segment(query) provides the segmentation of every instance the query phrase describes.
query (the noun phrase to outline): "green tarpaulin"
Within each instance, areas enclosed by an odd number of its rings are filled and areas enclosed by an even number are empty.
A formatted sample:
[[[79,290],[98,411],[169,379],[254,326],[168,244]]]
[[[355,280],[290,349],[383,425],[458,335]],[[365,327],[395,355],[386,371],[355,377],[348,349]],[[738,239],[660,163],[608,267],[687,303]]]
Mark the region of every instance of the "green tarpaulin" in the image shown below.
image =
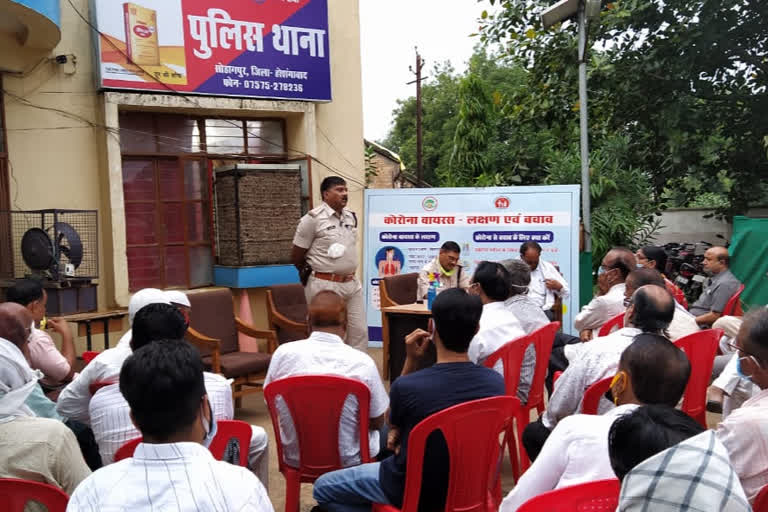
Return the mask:
[[[731,269],[735,276],[744,283],[745,288],[741,296],[745,311],[755,306],[768,304],[768,218],[750,218],[742,216],[735,216],[733,223],[733,233],[729,252],[731,256]]]

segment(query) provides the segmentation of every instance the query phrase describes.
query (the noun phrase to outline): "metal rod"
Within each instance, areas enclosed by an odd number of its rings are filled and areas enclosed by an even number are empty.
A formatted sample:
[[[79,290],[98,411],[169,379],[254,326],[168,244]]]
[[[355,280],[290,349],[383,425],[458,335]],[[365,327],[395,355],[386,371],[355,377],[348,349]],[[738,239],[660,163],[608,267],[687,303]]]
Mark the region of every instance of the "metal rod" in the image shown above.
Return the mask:
[[[578,70],[579,86],[580,140],[582,215],[582,220],[584,228],[584,252],[591,252],[591,219],[590,210],[591,206],[590,189],[589,160],[588,133],[586,55],[586,23],[585,2],[581,1],[579,6],[578,17],[578,46],[579,66]]]

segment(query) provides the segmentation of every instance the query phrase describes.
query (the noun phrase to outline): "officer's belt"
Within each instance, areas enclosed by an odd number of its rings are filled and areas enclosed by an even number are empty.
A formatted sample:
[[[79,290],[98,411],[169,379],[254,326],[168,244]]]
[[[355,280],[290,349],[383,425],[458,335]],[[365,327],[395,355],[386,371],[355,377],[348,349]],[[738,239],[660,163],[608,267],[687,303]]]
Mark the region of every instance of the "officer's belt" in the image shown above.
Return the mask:
[[[336,282],[347,282],[353,280],[356,276],[353,274],[346,274],[346,275],[331,273],[319,272],[315,271],[312,275],[316,278],[329,281]]]

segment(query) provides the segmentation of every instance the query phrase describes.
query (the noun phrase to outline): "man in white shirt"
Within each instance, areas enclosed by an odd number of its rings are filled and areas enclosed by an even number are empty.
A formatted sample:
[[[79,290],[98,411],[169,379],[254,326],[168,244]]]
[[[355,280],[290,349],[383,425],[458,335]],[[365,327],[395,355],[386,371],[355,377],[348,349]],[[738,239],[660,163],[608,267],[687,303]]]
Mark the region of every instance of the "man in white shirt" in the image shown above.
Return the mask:
[[[116,381],[123,363],[131,353],[130,343],[132,335],[131,328],[120,339],[117,346],[100,353],[62,390],[57,401],[57,412],[63,416],[90,425],[88,407],[91,397],[89,388],[92,383],[112,380]],[[132,325],[135,316],[138,311],[148,304],[159,303],[169,304],[167,297],[160,289],[148,288],[139,291],[132,296],[129,303],[129,324]]]
[[[90,401],[89,412],[91,424],[103,464],[111,464],[116,452],[124,443],[141,435],[131,420],[128,404],[115,383],[97,391]],[[183,339],[187,328],[187,323],[181,312],[175,306],[157,303],[148,305],[137,312],[133,320],[130,348],[134,351],[151,343],[161,343],[167,340]],[[231,382],[220,375],[204,372],[204,378],[206,391],[215,419],[234,419],[234,410],[232,400]],[[268,475],[268,438],[264,429],[253,425],[249,453],[249,466],[267,488]]]
[[[614,478],[608,451],[608,433],[611,426],[618,417],[644,404],[663,404],[674,407],[683,395],[691,370],[690,363],[685,354],[661,335],[644,333],[637,335],[621,356],[618,369],[609,392],[613,397],[616,408],[602,415],[575,414],[560,421],[547,440],[541,452],[532,465],[502,502],[500,512],[514,512],[529,499],[548,491],[596,480]]]
[[[470,285],[469,292],[479,296],[483,304],[483,309],[478,331],[470,342],[468,353],[469,360],[477,364],[482,364],[493,353],[507,343],[521,337],[526,334],[517,318],[510,311],[505,302],[509,296],[510,290],[510,280],[509,273],[503,265],[495,262],[483,261],[477,266]],[[531,345],[527,350],[523,360],[517,394],[523,404],[527,399],[528,393],[535,368],[535,350]],[[503,365],[500,360],[494,366],[494,370],[503,375]]]
[[[633,296],[624,318],[625,327],[606,336],[580,345],[571,345],[567,348],[577,348],[568,367],[558,380],[545,412],[539,420],[529,424],[524,431],[523,442],[530,459],[535,460],[546,439],[560,420],[580,410],[584,392],[594,383],[616,372],[621,354],[632,342],[635,336],[643,332],[662,334],[673,318],[675,302],[671,295],[662,287],[649,285],[638,288]],[[612,407],[608,400],[601,400],[598,411],[602,413]]]
[[[520,257],[531,269],[531,279],[528,294],[532,301],[545,311],[550,321],[554,320],[553,306],[557,297],[566,298],[570,295],[569,288],[567,283],[555,266],[548,262],[540,259],[542,248],[537,242],[529,241],[523,243],[520,248]]]
[[[370,391],[369,449],[371,458],[379,453],[381,441],[380,430],[384,424],[385,413],[389,405],[389,398],[381,380],[376,364],[369,355],[343,343],[347,322],[345,300],[333,291],[322,291],[314,296],[308,307],[310,338],[281,345],[272,356],[264,385],[284,378],[308,375],[334,375],[355,379],[364,383]],[[342,464],[349,467],[360,463],[357,417],[357,400],[353,397],[348,397],[344,405],[340,421],[340,452]],[[284,442],[283,453],[287,463],[292,466],[299,466],[299,453],[294,425],[282,402],[278,401],[281,433]]]
[[[625,280],[631,271],[636,268],[636,261],[634,253],[627,249],[619,247],[611,249],[604,257],[598,271],[598,280],[599,295],[593,298],[576,316],[574,320],[574,326],[579,332],[582,340],[588,340],[594,338],[602,325],[620,313],[624,311],[624,304]]]
[[[768,484],[768,419],[768,351],[768,309],[762,307],[746,316],[737,335],[735,345],[737,350],[733,357],[737,359],[740,378],[757,387],[759,391],[735,410],[717,426],[717,436],[726,448],[732,465],[738,476],[749,501],[753,503],[761,488]]]
[[[629,304],[632,296],[639,287],[647,285],[654,285],[663,287],[669,291],[665,283],[663,276],[657,270],[649,268],[638,268],[630,273],[625,282],[625,294],[624,305]],[[675,341],[683,337],[701,331],[694,316],[689,313],[680,303],[676,301],[674,314],[667,331],[668,336],[670,340]]]
[[[67,508],[67,512],[112,510],[247,510],[262,512],[274,512],[266,491],[259,480],[247,469],[214,459],[207,447],[215,435],[215,419],[204,386],[203,365],[198,352],[189,343],[179,340],[169,340],[161,343],[151,343],[137,350],[125,361],[120,376],[120,389],[129,404],[131,417],[143,435],[143,442],[138,445],[132,457],[102,468],[83,481],[72,495]]]

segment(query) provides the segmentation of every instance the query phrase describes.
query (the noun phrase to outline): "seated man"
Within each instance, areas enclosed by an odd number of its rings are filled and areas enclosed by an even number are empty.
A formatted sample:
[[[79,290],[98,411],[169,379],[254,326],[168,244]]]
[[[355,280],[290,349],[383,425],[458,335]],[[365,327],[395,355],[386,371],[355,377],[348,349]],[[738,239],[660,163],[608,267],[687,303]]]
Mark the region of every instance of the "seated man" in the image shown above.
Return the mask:
[[[116,347],[104,351],[99,354],[87,365],[83,369],[77,377],[64,388],[57,399],[57,410],[62,416],[77,420],[86,424],[90,424],[88,408],[91,397],[89,388],[92,383],[117,379],[122,365],[125,360],[130,354],[131,328],[121,338]],[[146,305],[154,303],[170,303],[162,291],[156,289],[148,288],[139,291],[132,296],[129,303],[129,325],[132,325],[136,313]]]
[[[510,296],[505,302],[506,307],[517,319],[526,335],[535,331],[548,324],[550,320],[542,309],[535,302],[532,298],[530,289],[531,277],[530,267],[522,260],[513,259],[500,262],[509,273],[510,287]]]
[[[115,383],[98,390],[90,400],[89,415],[95,438],[99,445],[99,451],[104,465],[111,463],[117,450],[126,442],[141,435],[131,420],[129,406],[122,394],[115,378]],[[180,311],[174,306],[163,304],[150,304],[138,311],[134,317],[130,347],[134,351],[148,344],[167,339],[183,339],[187,325]],[[233,418],[234,414],[230,381],[219,375],[204,371],[204,381],[209,402],[212,408],[215,420]],[[262,427],[252,426],[252,434],[249,452],[249,466],[257,475],[267,488],[268,465],[267,435]]]
[[[593,298],[574,318],[574,327],[579,331],[581,340],[588,340],[594,338],[601,326],[624,310],[623,304],[625,288],[625,279],[632,270],[636,268],[636,262],[634,254],[626,248],[612,248],[604,257],[598,271],[598,281],[599,295]]]
[[[547,440],[540,454],[530,468],[521,477],[514,488],[502,502],[500,512],[514,512],[529,499],[551,490],[596,480],[612,478],[614,474],[610,464],[608,449],[608,431],[616,419],[643,404],[662,404],[674,407],[683,395],[690,373],[691,366],[684,352],[659,334],[638,334],[620,357],[619,369],[609,392],[618,407],[602,415],[589,415],[579,414],[568,417],[559,422]]]
[[[90,471],[83,458],[74,435],[62,422],[52,419],[35,417],[30,409],[25,404],[26,399],[38,385],[39,374],[31,369],[20,349],[8,340],[0,338],[0,454],[0,478],[17,478],[45,483],[59,487],[67,493],[72,493],[79,483],[89,475]]]
[[[146,305],[155,303],[162,304],[172,304],[171,299],[175,297],[174,293],[182,293],[180,292],[168,292],[155,288],[145,288],[135,293],[131,298],[129,302],[128,313],[128,323],[129,329],[123,334],[118,342],[117,347],[127,347],[130,345],[132,332],[131,327],[136,313]]]
[[[102,465],[97,446],[91,429],[77,421],[65,418],[58,414],[56,410],[56,403],[50,400],[44,393],[43,388],[39,385],[35,385],[24,401],[24,405],[30,411],[30,415],[40,418],[47,418],[61,422],[69,428],[76,437],[85,461],[92,470],[98,469]],[[31,314],[28,309],[17,303],[8,302],[0,304],[0,337],[15,345],[29,364],[29,340],[30,326],[32,322]],[[37,379],[43,375],[39,370],[35,370]],[[27,368],[32,371],[31,367]]]
[[[61,352],[57,347],[50,335],[43,330],[36,328],[46,316],[47,293],[40,282],[32,279],[22,279],[15,282],[6,292],[7,300],[21,305],[28,309],[33,319],[29,341],[29,356],[30,366],[41,371],[44,376],[40,382],[47,394],[53,393],[52,397],[55,401],[55,396],[74,376],[74,364],[76,355],[72,333],[67,323],[61,319],[51,318],[47,319],[47,325],[61,336]]]
[[[558,270],[551,263],[540,259],[542,248],[537,242],[529,241],[523,243],[520,248],[520,259],[530,267],[530,285],[528,289],[528,295],[535,304],[545,312],[550,321],[555,318],[552,310],[557,296],[566,299],[569,295],[568,284]]]
[[[676,300],[674,314],[667,331],[668,336],[670,340],[675,341],[685,336],[698,332],[700,330],[693,316]],[[625,282],[625,303],[629,303],[633,294],[637,288],[647,285],[654,285],[663,287],[669,291],[664,282],[663,276],[656,270],[648,268],[638,268],[630,273]],[[567,353],[573,345],[565,349]]]
[[[274,512],[262,483],[247,469],[214,459],[207,447],[215,434],[215,417],[205,389],[202,360],[196,349],[186,342],[179,340],[165,340],[144,345],[127,358],[120,373],[120,390],[130,406],[130,416],[144,437],[132,457],[104,467],[83,481],[72,494],[67,510],[73,512],[91,510],[248,510]]]
[[[694,420],[683,412],[668,406],[650,405],[641,407],[617,419],[612,425],[608,435],[610,460],[617,477],[622,481],[617,512],[634,511],[675,512],[685,510],[716,510],[720,512],[746,512],[751,510],[733,469],[729,463],[727,452],[711,430],[706,431]]]
[[[698,300],[690,306],[689,310],[696,318],[697,323],[703,327],[711,326],[722,314],[728,301],[737,291],[741,284],[739,280],[729,270],[729,257],[728,250],[724,247],[715,246],[708,249],[704,254],[703,266],[705,273],[712,276],[706,284]]]
[[[417,289],[417,300],[426,299],[430,283],[430,275],[435,276],[439,283],[440,288],[444,289],[456,287],[466,289],[469,285],[470,277],[467,273],[463,271],[463,267],[459,264],[460,248],[456,242],[448,241],[441,246],[438,256],[423,267],[419,273]]]
[[[675,301],[663,287],[648,285],[639,288],[633,296],[624,318],[625,327],[608,335],[583,345],[557,382],[553,393],[549,400],[546,410],[540,419],[529,424],[524,431],[523,442],[530,459],[535,460],[551,431],[560,420],[579,411],[585,391],[593,384],[600,380],[616,373],[621,354],[641,332],[660,334],[667,328],[673,317]],[[611,404],[606,400],[601,400],[598,411],[602,413],[611,408]]]
[[[483,303],[483,310],[478,331],[470,343],[468,351],[468,356],[471,361],[477,364],[483,364],[486,359],[497,350],[507,343],[525,335],[520,323],[506,306],[505,302],[509,295],[510,286],[509,275],[505,267],[498,263],[483,261],[476,267],[468,293],[478,295]],[[526,352],[521,369],[520,382],[517,394],[522,402],[526,402],[535,367],[535,349],[531,346]],[[494,365],[494,370],[503,375],[503,365],[501,360]]]
[[[390,430],[388,446],[396,453],[381,462],[365,464],[328,473],[320,477],[314,484],[314,497],[322,508],[330,512],[338,511],[369,510],[373,502],[401,506],[406,482],[406,465],[409,435],[414,426],[430,415],[463,402],[505,394],[504,379],[493,370],[472,364],[466,355],[471,339],[478,330],[482,307],[480,300],[455,287],[440,293],[435,299],[432,311],[435,328],[433,338],[425,331],[417,329],[406,338],[407,357],[401,376],[393,383],[390,393]],[[428,444],[425,458],[421,495],[421,504],[429,503],[430,507],[440,511],[444,506],[447,491],[448,457],[444,443]],[[434,366],[414,372],[432,341],[436,346],[437,362]]]
[[[284,378],[305,375],[334,375],[359,380],[367,386],[370,392],[369,446],[370,457],[376,457],[380,448],[380,430],[384,424],[385,413],[389,405],[389,398],[381,380],[376,364],[369,355],[343,343],[346,332],[346,304],[343,298],[332,291],[322,291],[315,295],[308,306],[308,318],[311,334],[309,339],[282,344],[273,354],[264,385]],[[360,464],[359,441],[357,434],[357,401],[353,398],[348,398],[344,405],[340,421],[340,449],[342,465],[348,466]],[[299,452],[298,441],[293,423],[280,400],[277,405],[280,415],[281,434],[284,441],[283,452],[286,462],[295,467],[299,466]]]
[[[674,283],[668,279],[665,275],[667,264],[667,255],[664,248],[656,246],[646,246],[637,250],[636,255],[637,266],[658,271],[662,277],[666,288],[679,304],[687,310],[688,305],[683,291]]]
[[[712,327],[723,329],[724,333],[720,340],[719,347],[721,354],[715,357],[712,374],[713,381],[707,392],[707,409],[713,412],[721,412],[723,420],[734,410],[741,406],[744,402],[760,392],[760,388],[750,380],[744,379],[739,375],[738,362],[739,358],[735,353],[735,341],[743,321],[743,317],[724,316],[717,319]]]
[[[748,499],[752,503],[762,487],[768,484],[768,406],[768,309],[760,308],[745,317],[736,340],[738,370],[743,379],[749,381],[760,389],[758,393],[729,414],[717,427],[717,436],[726,448],[732,465],[740,480]]]
[[[628,275],[625,282],[624,304],[629,304],[632,296],[638,288],[648,285],[654,285],[666,288],[662,276],[658,271],[648,268],[637,268]],[[676,301],[673,317],[666,333],[670,339],[674,341],[682,337],[700,331],[694,317]],[[564,370],[568,365],[568,361],[576,359],[580,350],[590,345],[588,344],[576,343],[558,347],[554,347],[550,359],[550,371]]]

